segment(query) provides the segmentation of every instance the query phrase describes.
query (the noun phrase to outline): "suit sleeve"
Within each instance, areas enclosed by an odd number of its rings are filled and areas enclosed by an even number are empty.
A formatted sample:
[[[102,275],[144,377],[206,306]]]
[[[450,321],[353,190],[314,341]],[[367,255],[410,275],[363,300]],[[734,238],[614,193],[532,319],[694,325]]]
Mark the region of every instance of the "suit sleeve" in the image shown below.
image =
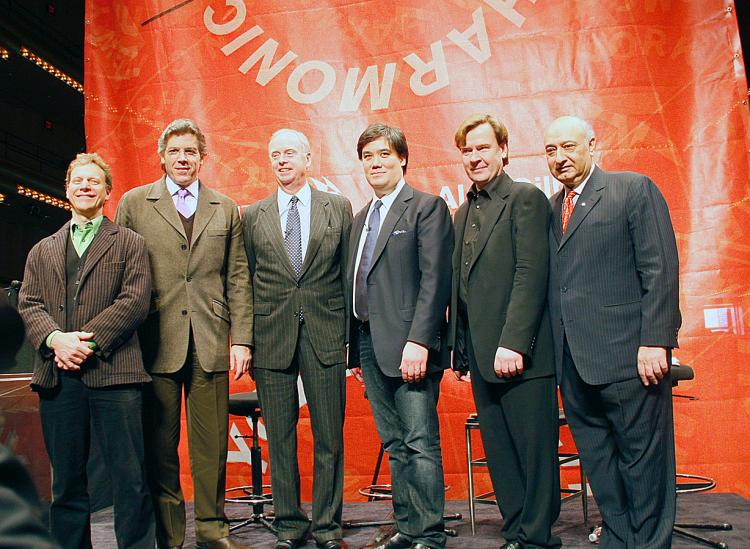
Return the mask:
[[[243,232],[243,227],[236,204],[232,203],[231,210],[231,227],[226,262],[226,288],[227,300],[230,312],[231,324],[230,330],[231,344],[238,344],[251,346],[253,342],[253,299],[252,286]]]
[[[676,241],[667,204],[659,190],[651,180],[644,176],[641,182],[632,186],[628,196],[628,225],[634,251],[636,266],[641,282],[641,323],[640,346],[678,347],[677,335],[681,322],[679,307],[679,262]]]
[[[30,252],[27,258],[24,275],[23,283],[19,292],[18,311],[24,322],[28,339],[33,348],[38,350],[45,359],[52,356],[52,351],[44,344],[47,337],[53,330],[63,330],[50,314],[44,300],[42,290],[44,283],[41,270],[49,267],[42,267],[41,252],[41,244],[37,244]]]
[[[115,216],[114,222],[119,225],[133,230],[137,230],[133,226],[133,221],[130,215],[129,205],[130,201],[127,193],[122,196],[118,204]]]
[[[348,284],[347,272],[348,274],[349,247],[351,235],[351,231],[353,216],[351,204],[348,199],[345,199],[342,223],[341,243],[340,248],[341,252],[340,267],[340,274],[342,290],[342,294],[346,304],[349,299],[346,294],[350,290],[347,288]],[[347,307],[345,313],[345,318],[346,326],[350,326],[350,312]],[[346,329],[347,335],[350,330]],[[349,340],[344,343],[349,343]]]
[[[511,235],[515,261],[513,280],[504,325],[498,345],[515,351],[524,355],[530,355],[546,303],[549,258],[548,231],[550,216],[550,205],[544,194],[533,186],[515,184],[517,191],[513,199],[513,210],[511,216]]]
[[[420,285],[413,319],[407,340],[420,344],[428,348],[437,350],[440,346],[439,335],[441,326],[445,321],[446,310],[450,299],[452,269],[451,264],[454,242],[453,226],[448,208],[444,201],[438,197],[431,196],[429,201],[423,206],[417,225],[418,251],[418,262],[420,273]]]
[[[145,319],[148,313],[151,295],[151,273],[145,241],[141,236],[122,228],[121,232],[127,240],[123,257],[125,263],[120,291],[112,304],[83,325],[80,330],[91,332],[98,348],[96,352],[106,359],[113,352],[130,338],[132,334]]]

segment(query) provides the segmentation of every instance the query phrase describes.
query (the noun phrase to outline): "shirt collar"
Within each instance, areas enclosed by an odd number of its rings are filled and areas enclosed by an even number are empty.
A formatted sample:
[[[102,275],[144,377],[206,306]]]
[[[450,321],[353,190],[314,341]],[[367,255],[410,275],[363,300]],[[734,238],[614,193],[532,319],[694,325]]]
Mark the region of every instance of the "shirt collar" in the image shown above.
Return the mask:
[[[467,193],[467,198],[469,201],[475,199],[479,195],[483,195],[486,197],[491,199],[491,195],[490,191],[494,190],[499,184],[499,180],[504,172],[501,171],[487,184],[480,190],[477,190],[476,182],[475,184],[474,182]]]
[[[373,200],[373,205],[375,201],[380,200],[382,204],[387,211],[391,206],[400,192],[403,188],[406,183],[402,177],[397,185],[393,191],[384,196],[379,198],[376,195]]]
[[[165,178],[167,188],[171,196],[174,196],[182,187],[178,185],[167,175]],[[190,192],[190,194],[197,199],[199,191],[199,180],[197,179],[185,188]]]
[[[584,188],[591,176],[593,172],[596,167],[596,163],[592,163],[592,165],[591,169],[589,173],[583,181],[574,189],[571,189],[578,195],[576,196],[581,196],[582,193]],[[567,193],[569,191],[566,191],[566,195]]]
[[[71,220],[71,235],[78,230],[81,230],[91,221],[94,231],[98,231],[98,230],[102,223],[103,219],[103,214],[91,220],[87,221],[81,225],[77,224]]]
[[[280,187],[277,190],[277,201],[280,213],[288,207],[293,196],[297,196],[299,202],[302,207],[308,207],[311,202],[311,190],[310,185],[306,182],[304,186],[295,194],[289,194]]]

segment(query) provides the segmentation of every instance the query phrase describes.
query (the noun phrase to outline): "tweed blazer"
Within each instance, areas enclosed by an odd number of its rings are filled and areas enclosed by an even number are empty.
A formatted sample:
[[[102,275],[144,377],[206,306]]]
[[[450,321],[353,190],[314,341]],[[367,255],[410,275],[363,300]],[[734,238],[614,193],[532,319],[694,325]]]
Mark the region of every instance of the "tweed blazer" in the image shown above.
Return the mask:
[[[677,347],[681,317],[679,309],[679,267],[677,245],[667,205],[657,186],[647,176],[630,172],[605,172],[595,167],[576,204],[564,236],[561,227],[561,214],[565,188],[551,198],[553,214],[548,235],[550,254],[549,300],[558,377],[562,367],[563,345],[566,339],[576,368],[582,379],[590,384],[603,384],[637,378],[637,354],[639,346]]]
[[[196,351],[202,368],[209,372],[221,372],[229,370],[229,344],[252,345],[252,292],[245,255],[241,222],[237,206],[231,199],[209,188],[201,181],[190,244],[163,177],[153,183],[134,188],[124,194],[118,205],[116,221],[142,235],[145,239],[150,259],[153,282],[152,300],[148,318],[140,330],[144,361],[148,372],[169,373],[178,371],[185,363],[192,329]]]
[[[148,313],[151,279],[145,243],[142,237],[131,231],[118,226],[104,218],[98,233],[87,251],[73,311],[65,311],[66,291],[65,256],[70,230],[70,221],[55,233],[36,244],[28,254],[23,283],[19,296],[18,309],[25,323],[28,339],[36,352],[33,359],[34,369],[31,383],[33,388],[53,388],[59,381],[59,372],[54,363],[54,352],[46,346],[45,339],[54,330],[66,331],[66,314],[72,315],[73,330],[92,332],[98,349],[81,367],[83,383],[92,388],[151,381],[144,369],[136,331]]]
[[[344,362],[345,336],[345,314],[344,291],[346,268],[346,256],[352,219],[351,205],[345,197],[311,189],[310,236],[300,276],[296,275],[284,245],[276,192],[245,209],[243,216],[246,252],[254,290],[254,344],[253,367],[280,370],[289,367],[295,351],[299,328],[299,311],[301,306],[310,338],[318,360],[326,367]]]

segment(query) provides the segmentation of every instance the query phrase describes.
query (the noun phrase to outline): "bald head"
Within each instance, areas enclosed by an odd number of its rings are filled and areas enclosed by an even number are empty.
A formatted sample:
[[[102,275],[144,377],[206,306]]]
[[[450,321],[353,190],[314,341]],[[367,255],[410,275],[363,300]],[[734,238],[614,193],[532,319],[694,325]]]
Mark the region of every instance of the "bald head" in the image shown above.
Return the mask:
[[[591,125],[583,119],[573,116],[564,116],[554,120],[545,133],[545,151],[549,170],[554,177],[569,189],[575,189],[589,174],[593,165],[593,155],[596,143],[594,131]]]

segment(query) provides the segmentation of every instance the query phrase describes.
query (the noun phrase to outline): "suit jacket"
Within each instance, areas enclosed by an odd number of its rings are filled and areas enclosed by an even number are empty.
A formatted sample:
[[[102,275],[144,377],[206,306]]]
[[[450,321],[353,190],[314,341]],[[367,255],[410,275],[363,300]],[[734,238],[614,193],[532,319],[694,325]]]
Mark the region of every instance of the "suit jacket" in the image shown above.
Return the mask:
[[[82,380],[88,387],[100,387],[123,384],[148,382],[151,378],[145,373],[136,331],[148,312],[151,279],[145,244],[140,236],[129,230],[117,226],[104,217],[97,235],[90,245],[85,257],[74,310],[67,313],[72,316],[72,325],[74,329],[93,333],[98,349],[82,366]],[[65,254],[70,231],[70,221],[54,234],[37,243],[30,252],[27,259],[23,285],[20,291],[18,309],[25,323],[29,342],[37,351],[34,355],[34,370],[31,383],[34,388],[51,388],[57,385],[59,377],[52,350],[46,347],[45,340],[53,330],[66,331],[66,273]]]
[[[444,200],[436,196],[419,191],[406,184],[395,199],[382,224],[375,247],[367,282],[369,321],[375,354],[380,369],[387,376],[400,378],[401,355],[407,341],[418,343],[428,348],[428,373],[449,367],[449,352],[446,340],[446,310],[450,296],[450,259],[453,247],[453,230],[449,211]],[[353,297],[357,251],[369,207],[369,203],[355,216],[349,248],[349,264],[346,297],[349,316],[349,367],[359,366],[358,321],[353,313]]]
[[[346,268],[346,251],[348,244],[352,215],[350,202],[344,197],[311,189],[310,235],[300,276],[296,275],[284,245],[276,192],[245,209],[243,216],[246,254],[253,283],[254,341],[253,367],[279,370],[288,368],[294,356],[299,329],[299,312],[301,307],[311,342],[318,360],[325,366],[343,363],[345,344],[345,316],[343,292]]]
[[[629,172],[609,173],[595,167],[575,206],[564,237],[561,228],[561,212],[565,188],[552,197],[553,217],[549,232],[551,260],[549,294],[558,375],[562,366],[563,341],[565,337],[579,374],[588,384],[604,384],[637,377],[637,352],[639,346],[676,347],[681,318],[679,310],[679,268],[676,242],[666,202],[654,183],[644,175]]]
[[[450,318],[450,339],[454,352],[454,369],[468,370],[465,333],[469,329],[478,368],[484,380],[491,383],[501,383],[552,375],[554,371],[552,337],[546,300],[549,252],[545,241],[550,214],[549,204],[544,193],[531,184],[514,181],[503,171],[488,190],[491,200],[478,236],[469,268],[467,295],[468,326],[464,326],[458,314],[458,301],[462,254],[462,242],[470,204],[468,200],[455,213],[456,245],[453,257],[453,283]],[[512,378],[499,378],[494,371],[495,353],[500,346],[513,350],[523,355],[524,372]]]
[[[201,366],[206,372],[221,372],[229,370],[229,344],[252,344],[252,290],[248,276],[240,216],[235,202],[201,183],[190,245],[172,198],[163,177],[153,183],[134,188],[123,195],[118,205],[116,221],[140,234],[145,238],[151,263],[153,290],[149,316],[140,331],[145,365],[151,373],[177,372],[185,362],[192,328],[195,346]]]

